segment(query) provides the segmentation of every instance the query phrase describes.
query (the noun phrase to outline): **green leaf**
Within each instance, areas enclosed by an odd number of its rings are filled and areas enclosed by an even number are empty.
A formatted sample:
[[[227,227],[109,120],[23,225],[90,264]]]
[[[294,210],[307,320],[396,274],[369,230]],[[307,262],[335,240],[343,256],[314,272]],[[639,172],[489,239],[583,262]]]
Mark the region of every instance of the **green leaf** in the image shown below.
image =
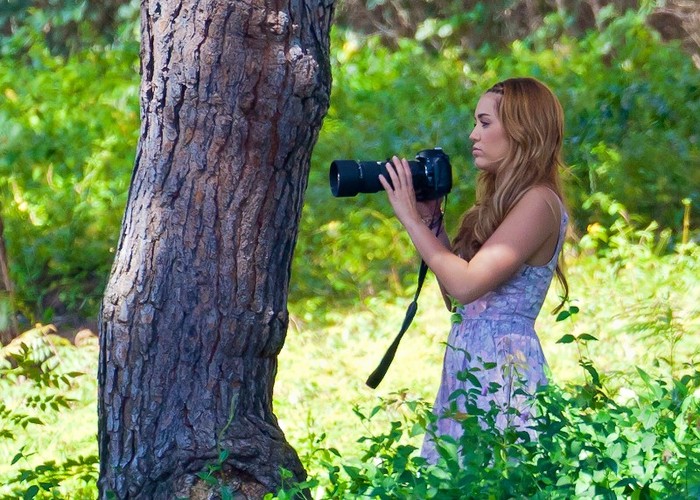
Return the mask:
[[[569,334],[566,334],[560,338],[557,342],[557,343],[566,344],[574,342],[576,339],[573,335]]]
[[[44,490],[46,491],[50,491],[50,490],[58,485],[58,481],[57,483],[49,482],[39,482],[39,486]]]
[[[23,453],[23,451],[18,452],[13,458],[11,462],[11,465],[13,465],[19,461],[19,460],[25,456]],[[24,448],[23,446],[22,451]]]
[[[642,423],[645,429],[652,429],[656,424],[659,420],[660,416],[653,408],[647,407],[643,407],[638,416],[639,421]]]
[[[594,366],[590,361],[586,360],[581,360],[579,363],[590,375],[594,386],[599,388],[602,387],[600,380],[600,377],[598,372]]]
[[[233,494],[230,488],[228,487],[225,487],[221,488],[221,499],[224,500],[233,500]]]
[[[208,484],[214,486],[218,484],[218,481],[210,474],[212,473],[206,472],[201,471],[194,474]]]
[[[563,321],[571,316],[571,313],[567,310],[563,310],[559,312],[556,318],[556,321],[559,322]]]
[[[457,375],[458,380],[469,381],[475,388],[481,388],[482,386],[479,380],[471,371],[467,369],[468,370],[461,370]]]
[[[597,341],[598,339],[592,335],[591,335],[587,333],[583,333],[577,337],[578,340],[585,341]]]
[[[37,417],[30,417],[23,420],[22,425],[25,428],[30,424],[44,425],[42,420]]]
[[[343,468],[346,472],[350,478],[354,480],[359,478],[361,474],[361,470],[357,467],[348,465],[344,465]]]
[[[642,450],[646,451],[650,451],[653,447],[656,442],[657,438],[655,434],[646,434],[643,438],[640,444]],[[651,418],[649,422],[651,424]],[[650,426],[656,423],[654,422]],[[658,421],[658,417],[656,420]],[[659,414],[654,414],[657,415]]]
[[[633,488],[637,488],[639,487],[639,483],[638,482],[635,478],[624,478],[615,483],[614,488],[624,488],[628,486],[635,487]]]
[[[635,367],[638,373],[644,382],[648,385],[650,385],[650,381],[651,379],[649,375],[643,370],[639,367]]]
[[[34,485],[31,485],[25,492],[23,496],[23,500],[28,500],[32,499],[37,495],[40,490],[38,486]]]

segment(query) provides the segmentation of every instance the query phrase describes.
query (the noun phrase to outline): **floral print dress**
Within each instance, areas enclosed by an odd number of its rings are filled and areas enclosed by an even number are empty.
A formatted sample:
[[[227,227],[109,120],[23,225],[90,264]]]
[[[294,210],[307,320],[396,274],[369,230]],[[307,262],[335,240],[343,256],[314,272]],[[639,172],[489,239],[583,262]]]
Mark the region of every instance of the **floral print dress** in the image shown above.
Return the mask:
[[[562,217],[557,247],[550,261],[545,266],[532,266],[525,264],[510,280],[478,299],[457,309],[461,321],[454,324],[449,334],[443,367],[442,379],[433,409],[437,420],[433,431],[438,435],[450,435],[458,441],[462,433],[461,420],[464,416],[464,395],[450,399],[454,391],[472,391],[476,396],[476,405],[487,412],[494,401],[499,410],[495,425],[501,429],[511,425],[526,429],[531,398],[527,396],[548,382],[545,374],[546,362],[534,325],[552,280],[565,237],[568,217],[562,205]],[[429,463],[437,463],[438,454],[430,434],[426,434],[421,453]],[[471,375],[467,377],[457,375],[468,371]],[[478,380],[481,388],[473,383],[474,377]]]

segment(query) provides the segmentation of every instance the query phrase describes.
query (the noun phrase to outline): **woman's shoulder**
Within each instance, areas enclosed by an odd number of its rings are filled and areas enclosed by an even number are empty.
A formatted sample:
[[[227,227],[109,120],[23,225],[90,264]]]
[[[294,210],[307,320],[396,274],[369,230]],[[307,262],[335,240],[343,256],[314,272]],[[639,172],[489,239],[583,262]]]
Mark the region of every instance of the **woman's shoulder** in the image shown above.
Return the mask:
[[[523,230],[532,233],[537,233],[544,237],[557,233],[564,213],[563,207],[556,193],[546,186],[538,185],[527,189],[512,207],[501,225],[509,232]]]
[[[526,189],[526,190],[523,196],[537,197],[544,200],[549,201],[554,201],[560,204],[561,200],[560,195],[556,192],[554,188],[548,185],[544,184],[536,184]]]
[[[534,209],[544,210],[545,206],[554,216],[555,220],[560,220],[563,214],[563,203],[560,197],[554,189],[544,184],[537,184],[527,189],[517,204]]]

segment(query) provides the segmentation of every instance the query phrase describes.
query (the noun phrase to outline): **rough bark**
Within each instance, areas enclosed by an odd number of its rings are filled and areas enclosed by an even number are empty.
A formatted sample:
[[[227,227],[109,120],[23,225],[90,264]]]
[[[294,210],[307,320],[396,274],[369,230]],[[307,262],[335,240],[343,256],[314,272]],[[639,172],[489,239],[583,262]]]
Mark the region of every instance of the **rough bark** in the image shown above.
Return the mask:
[[[100,497],[135,498],[206,498],[208,489],[195,475],[217,461],[221,450],[229,451],[219,481],[244,498],[257,498],[280,485],[280,466],[292,471],[297,480],[306,476],[295,452],[286,441],[271,408],[274,379],[288,324],[287,295],[292,257],[308,174],[310,155],[328,105],[330,88],[329,37],[333,0],[173,1],[143,0],[141,20],[142,39],[141,134],[120,241],[103,301],[100,322],[99,404]]]

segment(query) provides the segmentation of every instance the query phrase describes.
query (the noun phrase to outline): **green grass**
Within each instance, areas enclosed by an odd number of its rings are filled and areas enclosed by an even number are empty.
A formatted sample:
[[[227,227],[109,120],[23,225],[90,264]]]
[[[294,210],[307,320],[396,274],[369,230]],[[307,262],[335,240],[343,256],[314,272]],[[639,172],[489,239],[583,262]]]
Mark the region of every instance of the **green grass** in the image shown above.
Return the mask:
[[[365,386],[365,381],[396,334],[414,290],[392,300],[366,298],[351,309],[335,311],[329,303],[321,316],[301,321],[305,311],[291,301],[292,320],[281,357],[275,390],[275,411],[288,439],[308,464],[314,464],[310,457],[316,447],[336,448],[343,457],[359,457],[364,447],[357,440],[386,428],[389,422],[400,417],[402,398],[432,401],[438,386],[445,340],[450,326],[449,313],[444,309],[434,279],[429,278],[419,302],[419,310],[412,326],[404,338],[389,373],[376,391]],[[697,334],[700,323],[699,250],[693,246],[684,254],[658,256],[647,243],[628,241],[603,257],[571,254],[568,272],[573,304],[581,309],[572,320],[558,322],[548,312],[556,302],[557,289],[553,287],[536,325],[556,384],[582,381],[585,373],[578,364],[582,354],[594,362],[612,396],[628,397],[642,384],[634,367],[639,366],[651,374],[665,376],[686,372],[700,361],[700,338]],[[96,381],[97,347],[94,341],[80,347],[69,346],[52,336],[43,337],[35,331],[26,337],[37,346],[41,337],[58,355],[67,371],[80,371],[86,374],[75,379],[66,395],[76,400],[69,409],[42,414],[45,426],[33,425],[18,429],[14,440],[0,439],[0,485],[23,468],[29,468],[50,460],[60,463],[78,456],[96,454]],[[1,379],[2,403],[11,408],[19,402],[27,389],[27,383]],[[556,343],[563,335],[589,333],[600,341],[588,343],[587,352],[580,353],[575,344]],[[370,421],[358,419],[355,409],[367,412],[381,401],[388,402],[387,409]],[[62,493],[73,499],[84,483],[74,478],[66,483]],[[29,457],[9,465],[22,446]],[[8,486],[0,486],[0,496],[11,494]],[[421,436],[405,439],[418,446]]]
[[[338,448],[342,455],[355,456],[360,448],[356,440],[364,434],[352,407],[372,408],[380,399],[398,398],[397,393],[407,392],[406,397],[432,400],[439,384],[444,346],[450,326],[449,314],[444,307],[434,280],[430,278],[421,295],[418,312],[411,328],[404,337],[388,374],[376,391],[365,386],[365,381],[397,333],[413,291],[394,303],[383,303],[369,298],[351,311],[330,312],[316,323],[293,321],[281,358],[275,390],[276,412],[289,440],[296,446],[310,434],[326,434],[325,446]],[[687,364],[700,363],[700,289],[697,285],[700,274],[697,249],[693,255],[656,256],[645,244],[629,244],[625,249],[626,259],[600,258],[590,255],[571,256],[568,272],[572,303],[581,309],[572,320],[559,322],[549,313],[557,302],[557,288],[554,284],[536,324],[555,384],[582,383],[585,371],[579,366],[579,351],[575,345],[556,343],[565,334],[591,334],[600,341],[588,343],[587,354],[603,377],[610,392],[627,394],[641,383],[636,373],[636,365],[658,375],[679,374]],[[386,422],[396,415],[386,415]],[[292,309],[293,318],[300,313]]]

